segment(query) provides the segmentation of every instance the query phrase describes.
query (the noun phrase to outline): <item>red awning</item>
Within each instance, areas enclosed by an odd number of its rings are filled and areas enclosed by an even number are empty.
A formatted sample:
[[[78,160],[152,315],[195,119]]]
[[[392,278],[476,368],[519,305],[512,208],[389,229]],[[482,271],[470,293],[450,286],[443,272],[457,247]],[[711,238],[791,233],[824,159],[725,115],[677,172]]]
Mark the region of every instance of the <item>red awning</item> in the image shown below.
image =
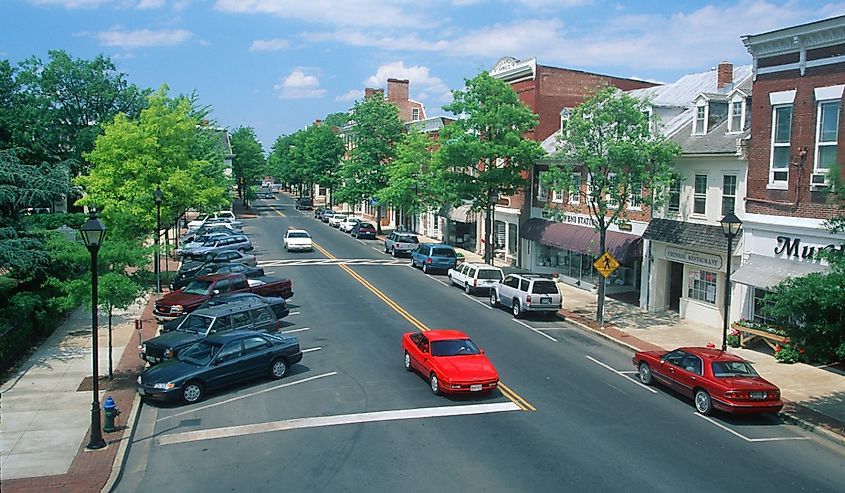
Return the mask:
[[[541,218],[531,218],[520,226],[520,237],[556,248],[597,256],[604,252],[599,252],[600,234],[591,227],[549,221]],[[606,231],[606,248],[622,265],[633,265],[633,263],[642,259],[642,240],[640,236],[613,231]]]

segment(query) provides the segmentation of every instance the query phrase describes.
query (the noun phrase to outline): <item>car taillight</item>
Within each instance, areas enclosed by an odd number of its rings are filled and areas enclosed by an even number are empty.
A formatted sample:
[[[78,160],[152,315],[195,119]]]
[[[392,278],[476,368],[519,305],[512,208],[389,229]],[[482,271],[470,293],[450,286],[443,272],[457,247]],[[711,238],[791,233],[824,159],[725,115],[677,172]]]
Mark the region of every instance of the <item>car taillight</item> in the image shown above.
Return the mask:
[[[432,257],[431,259],[430,257],[425,260],[425,263],[430,264],[432,263]]]
[[[531,303],[532,300],[531,295],[527,295],[526,300],[527,303]]]
[[[732,391],[727,391],[725,392],[725,396],[726,398],[735,399],[749,399],[750,397],[749,393],[745,391],[740,391],[730,390]]]
[[[474,287],[477,287],[478,281],[477,279],[474,279],[473,284]]]

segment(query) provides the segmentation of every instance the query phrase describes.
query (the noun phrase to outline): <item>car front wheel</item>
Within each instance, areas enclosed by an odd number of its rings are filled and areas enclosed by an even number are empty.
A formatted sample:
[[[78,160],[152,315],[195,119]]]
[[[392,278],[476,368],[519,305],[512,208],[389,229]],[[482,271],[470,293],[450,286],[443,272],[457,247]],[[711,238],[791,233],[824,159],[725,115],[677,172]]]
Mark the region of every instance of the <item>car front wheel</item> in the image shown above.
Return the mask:
[[[712,400],[708,393],[702,389],[698,389],[695,393],[694,399],[695,403],[696,410],[701,414],[707,416],[712,414],[713,408]]]
[[[412,370],[411,365],[411,359],[409,353],[405,350],[404,357],[404,366],[407,371],[411,371]]]
[[[271,368],[271,375],[273,379],[279,379],[285,376],[287,372],[288,368],[287,364],[283,358],[278,358],[273,361]]]
[[[653,380],[650,367],[647,363],[641,362],[638,367],[638,375],[641,382],[646,385],[652,385]]]
[[[199,401],[202,399],[204,392],[203,387],[201,383],[196,381],[189,381],[185,386],[182,392],[182,396],[185,402],[191,404]]]
[[[490,295],[490,305],[495,308],[499,306],[499,304],[496,291],[492,289],[491,288]]]
[[[430,378],[430,385],[432,393],[439,396],[440,392],[439,381],[437,376],[435,373],[431,373]]]
[[[522,313],[519,300],[515,299],[512,302],[512,313],[514,318],[520,318]]]

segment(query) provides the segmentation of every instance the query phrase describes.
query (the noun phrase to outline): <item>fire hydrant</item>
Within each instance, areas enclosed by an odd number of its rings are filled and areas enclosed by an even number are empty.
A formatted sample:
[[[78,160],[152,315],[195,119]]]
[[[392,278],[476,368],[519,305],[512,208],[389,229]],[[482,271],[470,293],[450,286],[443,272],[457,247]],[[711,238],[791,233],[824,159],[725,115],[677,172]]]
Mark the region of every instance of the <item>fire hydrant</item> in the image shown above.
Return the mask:
[[[104,402],[103,407],[105,414],[105,420],[104,424],[103,431],[108,432],[113,432],[118,430],[115,426],[115,418],[121,414],[120,410],[116,406],[116,404],[111,396],[108,396]]]

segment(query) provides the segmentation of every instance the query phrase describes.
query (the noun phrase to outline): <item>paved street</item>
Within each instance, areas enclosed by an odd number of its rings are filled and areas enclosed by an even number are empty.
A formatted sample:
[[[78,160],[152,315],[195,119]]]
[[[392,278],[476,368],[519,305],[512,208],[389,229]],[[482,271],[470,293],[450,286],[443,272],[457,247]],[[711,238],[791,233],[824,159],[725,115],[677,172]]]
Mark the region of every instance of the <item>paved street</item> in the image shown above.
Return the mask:
[[[290,197],[254,202],[259,217],[246,222],[245,231],[252,235],[259,261],[269,275],[292,278],[295,292],[283,330],[297,336],[306,355],[281,381],[260,380],[218,392],[196,405],[143,405],[118,491],[387,491],[839,491],[845,482],[845,454],[834,445],[773,417],[701,417],[688,401],[662,388],[646,388],[633,379],[630,352],[563,322],[532,318],[516,321],[505,310],[491,309],[483,296],[470,296],[446,284],[446,275],[428,276],[383,253],[380,241],[357,240],[314,219],[311,211],[297,212]],[[423,377],[403,371],[400,339],[403,332],[431,328],[453,328],[466,331],[498,367],[504,391],[472,398],[434,397]],[[318,248],[308,253],[286,253],[281,247],[281,235],[288,225],[309,230]]]

